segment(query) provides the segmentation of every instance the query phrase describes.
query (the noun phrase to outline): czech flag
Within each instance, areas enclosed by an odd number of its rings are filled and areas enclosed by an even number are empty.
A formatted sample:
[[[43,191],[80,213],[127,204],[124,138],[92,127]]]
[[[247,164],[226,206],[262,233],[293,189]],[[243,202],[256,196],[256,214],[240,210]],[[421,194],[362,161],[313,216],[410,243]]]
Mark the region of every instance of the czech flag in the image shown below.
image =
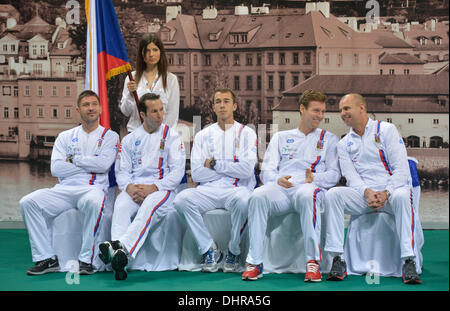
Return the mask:
[[[113,4],[111,0],[85,0],[86,17],[88,26],[87,30],[86,71],[85,88],[96,92],[99,96],[102,109],[102,113],[100,117],[100,124],[106,128],[110,128],[110,120],[106,82],[112,77],[124,72],[131,71],[132,68],[129,62],[128,56]]]

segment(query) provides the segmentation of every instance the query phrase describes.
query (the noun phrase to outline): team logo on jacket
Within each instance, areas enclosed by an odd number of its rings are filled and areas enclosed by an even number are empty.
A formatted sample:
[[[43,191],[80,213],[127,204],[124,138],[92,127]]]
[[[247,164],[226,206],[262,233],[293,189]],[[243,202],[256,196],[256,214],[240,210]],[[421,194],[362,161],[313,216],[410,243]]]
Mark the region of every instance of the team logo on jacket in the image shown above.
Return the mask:
[[[322,140],[318,140],[317,143],[316,148],[320,150],[322,150],[324,146],[324,141]]]
[[[294,139],[290,138],[292,139],[288,139],[287,138],[286,143],[294,143]]]
[[[76,137],[72,139],[72,142],[78,142],[78,138]]]
[[[380,135],[378,134],[373,135],[376,137],[374,138],[376,143],[380,143]]]
[[[141,144],[141,140],[137,140],[135,143],[135,146],[139,146]]]

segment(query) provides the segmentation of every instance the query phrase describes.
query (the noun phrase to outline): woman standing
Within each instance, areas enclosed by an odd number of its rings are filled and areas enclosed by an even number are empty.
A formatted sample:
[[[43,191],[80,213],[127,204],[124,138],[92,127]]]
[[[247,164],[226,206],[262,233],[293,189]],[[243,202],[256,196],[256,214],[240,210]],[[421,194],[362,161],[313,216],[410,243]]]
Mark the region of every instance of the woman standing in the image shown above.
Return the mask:
[[[142,124],[138,112],[135,100],[132,94],[133,91],[137,91],[138,99],[147,92],[159,94],[164,106],[164,123],[171,127],[175,127],[178,121],[179,109],[179,100],[180,94],[178,81],[176,76],[168,71],[168,62],[163,43],[159,37],[154,33],[150,33],[143,36],[138,45],[136,59],[136,70],[132,74],[135,81],[130,81],[129,76],[125,79],[120,108],[121,112],[129,118],[127,126],[128,132],[131,132]]]

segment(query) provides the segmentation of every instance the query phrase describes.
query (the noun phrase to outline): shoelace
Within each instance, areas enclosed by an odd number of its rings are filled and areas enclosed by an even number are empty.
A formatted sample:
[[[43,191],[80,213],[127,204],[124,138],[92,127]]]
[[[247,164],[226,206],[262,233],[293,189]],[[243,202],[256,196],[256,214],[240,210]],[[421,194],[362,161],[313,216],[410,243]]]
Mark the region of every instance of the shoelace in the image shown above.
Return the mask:
[[[249,264],[246,268],[247,273],[248,272],[252,271],[259,268],[257,267],[259,266]]]
[[[307,263],[307,272],[317,273],[316,272],[318,271],[319,265],[315,263]]]
[[[48,264],[46,263],[50,263],[52,259],[50,258],[43,260],[38,263],[38,266],[42,266]]]
[[[211,250],[207,252],[205,256],[205,262],[206,264],[210,264],[214,263],[214,255],[212,250]]]
[[[234,264],[236,260],[236,258],[237,256],[231,253],[228,253],[227,257],[226,258],[226,263],[230,264]]]

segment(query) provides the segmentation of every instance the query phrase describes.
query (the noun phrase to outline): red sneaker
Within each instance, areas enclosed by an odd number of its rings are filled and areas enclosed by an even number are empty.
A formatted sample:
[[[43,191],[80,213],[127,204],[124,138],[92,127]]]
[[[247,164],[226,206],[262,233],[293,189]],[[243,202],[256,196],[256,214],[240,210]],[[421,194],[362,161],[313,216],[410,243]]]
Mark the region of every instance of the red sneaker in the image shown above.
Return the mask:
[[[242,280],[258,280],[258,279],[263,277],[263,264],[256,265],[248,264],[247,262],[246,268],[242,275]]]
[[[304,281],[307,282],[320,282],[322,281],[321,276],[320,267],[318,263],[314,260],[309,260],[306,266],[306,273]]]

